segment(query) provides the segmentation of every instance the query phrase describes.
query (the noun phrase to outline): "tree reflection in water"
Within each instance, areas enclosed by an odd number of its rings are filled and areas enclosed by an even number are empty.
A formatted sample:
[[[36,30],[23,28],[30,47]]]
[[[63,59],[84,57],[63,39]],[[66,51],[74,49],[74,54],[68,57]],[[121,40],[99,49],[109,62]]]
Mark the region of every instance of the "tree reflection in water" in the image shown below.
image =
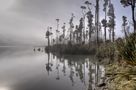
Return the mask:
[[[50,53],[48,53],[48,63],[46,65],[46,69],[48,73],[48,76],[50,71],[51,73],[52,69],[53,68],[51,68],[53,64],[51,63],[50,62]]]
[[[48,72],[48,76],[49,75],[54,72],[51,71],[55,71],[56,73],[56,80],[60,80],[62,76],[63,77],[69,78],[69,79],[71,82],[72,86],[73,86],[78,82],[80,81],[83,85],[85,89],[82,90],[97,90],[98,87],[97,87],[99,83],[102,83],[105,75],[104,66],[99,64],[95,58],[91,56],[82,56],[66,55],[60,56],[62,55],[57,55],[49,53],[48,54],[48,62],[46,64],[46,71]]]

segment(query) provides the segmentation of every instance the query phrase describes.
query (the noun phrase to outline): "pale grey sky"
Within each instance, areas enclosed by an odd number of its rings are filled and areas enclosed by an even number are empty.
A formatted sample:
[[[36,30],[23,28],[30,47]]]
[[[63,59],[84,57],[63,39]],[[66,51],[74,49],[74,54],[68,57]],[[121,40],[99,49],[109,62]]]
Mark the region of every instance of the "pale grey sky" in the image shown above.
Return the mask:
[[[44,34],[47,26],[55,26],[56,24],[55,20],[56,18],[60,18],[61,20],[61,26],[63,22],[64,22],[68,23],[71,16],[71,13],[74,13],[76,17],[74,22],[77,24],[79,22],[78,20],[81,16],[82,15],[80,7],[86,0],[0,0],[0,37],[9,41],[17,42],[21,43],[22,42],[30,44],[36,44],[36,43],[40,44],[44,44],[45,42]],[[119,4],[120,0],[111,0],[113,3],[115,8],[116,22],[116,28],[117,34],[115,35],[120,36],[121,34],[120,30],[121,28],[122,20],[122,16],[124,15],[131,19],[131,13],[130,8],[123,8],[123,7],[120,3]],[[103,17],[103,13],[101,13],[100,16],[101,20]],[[90,0],[90,2],[95,2],[95,0]],[[100,1],[101,6],[103,5],[102,1],[101,3]],[[55,29],[57,27],[54,27],[54,31]],[[101,10],[103,9],[102,7]]]

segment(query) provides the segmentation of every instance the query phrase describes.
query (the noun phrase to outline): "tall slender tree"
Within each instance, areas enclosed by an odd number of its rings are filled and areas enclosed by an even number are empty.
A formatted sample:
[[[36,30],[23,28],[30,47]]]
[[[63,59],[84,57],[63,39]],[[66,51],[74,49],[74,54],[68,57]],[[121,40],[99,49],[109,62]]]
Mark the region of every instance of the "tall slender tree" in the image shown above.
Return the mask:
[[[132,16],[133,24],[134,28],[134,32],[136,32],[136,24],[135,11],[136,4],[136,0],[120,0],[121,3],[124,7],[131,6]]]
[[[57,24],[56,35],[56,44],[58,44],[58,39],[59,27],[59,23],[60,19],[56,19]]]
[[[99,1],[101,0],[96,0],[95,15],[95,22],[96,34],[96,42],[99,47]]]
[[[50,47],[50,36],[54,33],[50,32],[50,29],[52,29],[52,27],[47,27],[46,36],[46,37],[48,40],[48,47]]]
[[[69,31],[70,29],[70,45],[72,43],[73,33],[74,26],[73,21],[74,17],[75,17],[73,13],[72,14],[69,24],[70,26]]]
[[[124,35],[125,33],[125,38],[127,38],[127,34],[126,27],[128,23],[127,22],[127,17],[126,16],[122,16],[123,24],[122,24]]]
[[[115,31],[114,33],[115,25],[115,20],[114,7],[112,3],[111,2],[110,0],[109,3],[109,8],[108,13],[109,19],[108,26],[112,32],[112,39],[113,43],[115,39]]]
[[[79,44],[80,43],[79,36],[79,29],[78,25],[76,25],[75,29],[74,33],[75,31],[75,37],[76,35],[75,40],[76,38],[76,43]]]
[[[82,36],[83,24],[83,18],[80,19],[79,29],[78,27],[79,33],[79,41],[81,45],[82,42]]]
[[[66,27],[66,23],[64,23],[62,27],[63,32],[62,36],[63,34],[63,45],[65,42],[65,37]]]
[[[85,27],[86,23],[85,19],[86,17],[86,10],[85,12],[86,8],[85,6],[81,6],[83,17],[83,23],[84,21],[83,28],[83,39],[85,44],[85,38],[86,26]]]
[[[105,13],[105,17],[102,21],[102,22],[104,29],[104,38],[106,42],[106,36],[107,36],[106,32],[107,24],[107,11],[108,1],[110,0],[104,0],[103,8],[104,6],[103,10]]]
[[[89,33],[89,47],[91,43],[91,38],[93,31],[93,15],[91,11],[88,11],[87,14],[88,21]]]
[[[91,43],[91,36],[93,35],[91,35],[93,32],[93,16],[90,6],[93,4],[88,1],[85,1],[85,3],[87,6],[89,11],[87,13],[86,12],[88,21],[89,33],[88,31],[89,35],[89,47]]]

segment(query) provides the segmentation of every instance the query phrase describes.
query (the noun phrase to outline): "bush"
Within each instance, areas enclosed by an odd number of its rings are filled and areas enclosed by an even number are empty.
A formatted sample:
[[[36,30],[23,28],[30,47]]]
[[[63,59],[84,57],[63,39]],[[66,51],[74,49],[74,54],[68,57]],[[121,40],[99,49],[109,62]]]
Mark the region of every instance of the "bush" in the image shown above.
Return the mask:
[[[114,52],[115,50],[114,43],[110,42],[109,43],[101,44],[97,51],[97,52],[96,56],[100,58],[109,58],[114,57]]]
[[[128,38],[125,39],[127,40],[118,39],[117,42],[117,50],[118,50],[120,55],[127,63],[132,65],[136,65],[136,33],[131,34]]]

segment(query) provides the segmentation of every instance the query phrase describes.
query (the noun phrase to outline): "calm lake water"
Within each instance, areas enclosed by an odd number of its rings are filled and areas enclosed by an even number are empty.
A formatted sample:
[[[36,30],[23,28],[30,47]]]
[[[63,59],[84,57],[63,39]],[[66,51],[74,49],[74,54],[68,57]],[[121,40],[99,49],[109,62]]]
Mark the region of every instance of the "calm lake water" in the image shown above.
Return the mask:
[[[37,46],[34,51],[34,49],[33,48],[29,48],[5,47],[1,47],[0,50],[0,90],[94,90],[98,83],[102,82],[102,78],[104,78],[104,66],[98,64],[96,59],[92,56],[67,56],[69,55],[62,56],[49,54],[45,53],[44,48],[40,48],[40,50],[39,51]]]

